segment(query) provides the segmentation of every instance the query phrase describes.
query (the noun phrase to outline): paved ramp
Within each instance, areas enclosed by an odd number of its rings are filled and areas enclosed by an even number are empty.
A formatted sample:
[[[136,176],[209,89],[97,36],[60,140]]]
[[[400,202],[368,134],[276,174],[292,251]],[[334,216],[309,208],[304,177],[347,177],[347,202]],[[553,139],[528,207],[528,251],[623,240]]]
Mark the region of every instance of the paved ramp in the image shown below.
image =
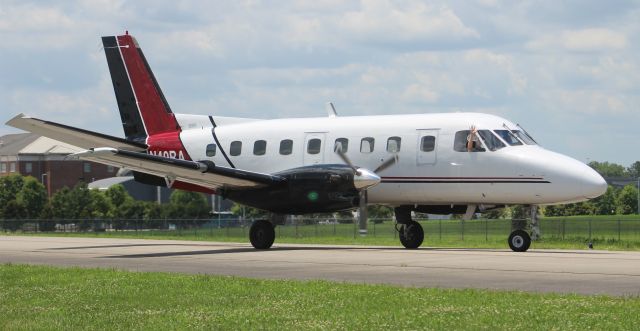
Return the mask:
[[[228,275],[259,278],[282,279],[319,279],[359,283],[379,283],[421,287],[462,288],[476,288],[546,292],[622,295],[640,295],[640,252],[534,250],[524,253],[515,253],[508,250],[476,249],[426,248],[415,250],[392,247],[313,245],[275,244],[271,250],[257,251],[248,244],[157,240],[85,238],[0,236],[0,263],[10,262],[64,266],[109,267],[139,271],[158,271],[203,274]]]

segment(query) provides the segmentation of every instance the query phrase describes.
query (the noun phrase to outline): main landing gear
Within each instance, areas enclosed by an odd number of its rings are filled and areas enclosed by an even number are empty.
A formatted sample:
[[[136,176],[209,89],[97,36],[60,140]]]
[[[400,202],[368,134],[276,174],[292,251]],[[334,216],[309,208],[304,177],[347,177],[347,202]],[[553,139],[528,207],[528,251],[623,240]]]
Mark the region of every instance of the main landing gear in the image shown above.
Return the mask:
[[[399,234],[400,241],[405,248],[410,249],[416,249],[423,243],[424,237],[424,232],[422,226],[417,222],[411,219],[411,209],[406,207],[396,207],[394,210],[397,223],[396,228]]]
[[[281,214],[271,214],[268,220],[257,220],[251,225],[249,233],[250,241],[254,248],[263,250],[268,249],[273,245],[275,238],[275,229],[276,225],[281,225],[285,224],[286,216]]]
[[[269,249],[272,245],[275,239],[275,232],[274,225],[270,221],[264,220],[256,220],[252,225],[249,232],[250,241],[253,247],[257,249]]]

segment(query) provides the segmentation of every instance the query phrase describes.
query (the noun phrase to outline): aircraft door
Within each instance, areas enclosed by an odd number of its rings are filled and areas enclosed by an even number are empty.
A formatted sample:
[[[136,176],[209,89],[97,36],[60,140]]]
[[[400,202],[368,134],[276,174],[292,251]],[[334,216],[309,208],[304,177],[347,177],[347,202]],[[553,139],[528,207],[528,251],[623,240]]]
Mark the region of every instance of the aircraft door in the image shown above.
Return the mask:
[[[435,165],[437,161],[437,147],[438,143],[439,129],[423,129],[418,131],[417,154],[417,165]]]
[[[325,133],[306,133],[305,138],[305,142],[303,148],[303,165],[311,165],[324,163],[325,137]]]

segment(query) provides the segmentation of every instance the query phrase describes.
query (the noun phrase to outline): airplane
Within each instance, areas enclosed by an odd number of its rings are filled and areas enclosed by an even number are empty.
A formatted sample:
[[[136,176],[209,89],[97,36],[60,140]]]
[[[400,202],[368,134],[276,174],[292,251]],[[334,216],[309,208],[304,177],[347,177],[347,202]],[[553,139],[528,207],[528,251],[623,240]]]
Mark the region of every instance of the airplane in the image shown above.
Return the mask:
[[[86,149],[74,157],[132,170],[136,182],[219,195],[227,199],[271,212],[269,219],[255,221],[250,228],[249,239],[255,249],[269,249],[275,240],[275,226],[284,223],[283,215],[294,214],[325,213],[360,208],[360,228],[366,232],[366,204],[381,204],[393,207],[401,244],[408,249],[418,248],[425,238],[422,226],[411,218],[413,212],[437,214],[464,214],[467,220],[476,212],[517,204],[533,206],[579,202],[598,197],[606,191],[607,184],[600,175],[584,163],[541,147],[520,125],[497,116],[479,113],[443,113],[371,116],[338,116],[333,104],[328,104],[326,117],[309,118],[257,119],[173,113],[136,39],[127,32],[123,35],[101,37],[125,135],[121,138],[19,114],[6,124]],[[509,234],[508,243],[512,251],[526,251],[531,245],[531,235],[522,229],[516,229]]]

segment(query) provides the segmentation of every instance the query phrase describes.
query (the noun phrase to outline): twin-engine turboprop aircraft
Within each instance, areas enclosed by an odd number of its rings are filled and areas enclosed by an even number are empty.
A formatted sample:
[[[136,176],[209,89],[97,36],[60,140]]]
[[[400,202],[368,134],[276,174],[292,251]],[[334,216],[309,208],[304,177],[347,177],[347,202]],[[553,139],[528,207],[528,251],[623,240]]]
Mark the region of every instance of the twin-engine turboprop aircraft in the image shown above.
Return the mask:
[[[87,149],[75,155],[80,158],[132,170],[137,182],[220,195],[235,201],[272,212],[271,219],[255,221],[250,230],[250,241],[256,249],[270,248],[275,238],[274,227],[283,219],[280,215],[332,212],[360,207],[363,215],[367,204],[382,204],[393,206],[401,243],[407,248],[417,248],[422,244],[424,233],[420,224],[412,220],[412,212],[449,214],[465,213],[467,218],[477,211],[513,204],[538,205],[577,202],[597,197],[604,193],[607,187],[603,178],[588,166],[572,158],[544,149],[520,126],[497,116],[474,113],[402,115],[339,117],[330,103],[329,116],[320,118],[293,118],[269,120],[178,114],[172,112],[136,40],[128,34],[102,38],[126,139],[114,137],[19,114],[9,121],[8,125]],[[531,240],[527,231],[515,230],[509,237],[509,246],[516,251],[527,251]],[[366,230],[366,219],[360,226]]]

